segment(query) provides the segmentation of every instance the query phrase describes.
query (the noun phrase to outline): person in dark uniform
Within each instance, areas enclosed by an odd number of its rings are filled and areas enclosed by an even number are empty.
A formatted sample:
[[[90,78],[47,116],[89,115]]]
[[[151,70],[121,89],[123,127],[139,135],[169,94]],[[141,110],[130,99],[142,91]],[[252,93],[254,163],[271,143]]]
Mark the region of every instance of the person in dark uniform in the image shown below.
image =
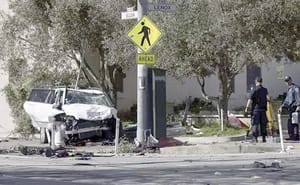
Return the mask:
[[[288,109],[287,110],[289,114],[288,125],[288,132],[289,138],[285,139],[288,140],[299,140],[299,131],[298,124],[293,124],[292,121],[292,113],[296,111],[300,111],[300,101],[299,86],[295,85],[292,81],[292,78],[289,76],[285,76],[284,81],[285,81],[287,86],[288,86],[288,89],[286,97],[281,106],[279,107],[278,112],[278,113],[282,113],[282,108]]]
[[[267,130],[267,119],[266,114],[267,106],[268,90],[264,87],[262,85],[262,78],[260,77],[256,77],[255,82],[255,89],[251,92],[250,97],[247,102],[246,109],[245,107],[245,112],[247,112],[251,104],[251,114],[252,112],[251,118],[252,132],[253,138],[255,142],[258,142],[259,131],[259,127],[260,127],[260,131],[262,138],[262,142],[266,142]]]

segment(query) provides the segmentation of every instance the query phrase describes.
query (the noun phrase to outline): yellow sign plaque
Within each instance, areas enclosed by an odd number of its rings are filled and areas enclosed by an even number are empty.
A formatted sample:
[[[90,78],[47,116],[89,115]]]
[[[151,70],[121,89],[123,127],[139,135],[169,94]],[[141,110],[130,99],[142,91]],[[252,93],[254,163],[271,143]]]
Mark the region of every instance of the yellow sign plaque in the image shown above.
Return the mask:
[[[143,16],[140,20],[127,34],[130,40],[138,46],[139,48],[145,52],[149,51],[156,43],[160,38],[162,34],[158,28],[156,26],[147,16]]]
[[[137,63],[139,64],[143,64],[154,65],[156,61],[156,58],[154,54],[148,54],[140,53],[142,54],[138,54],[136,55]]]

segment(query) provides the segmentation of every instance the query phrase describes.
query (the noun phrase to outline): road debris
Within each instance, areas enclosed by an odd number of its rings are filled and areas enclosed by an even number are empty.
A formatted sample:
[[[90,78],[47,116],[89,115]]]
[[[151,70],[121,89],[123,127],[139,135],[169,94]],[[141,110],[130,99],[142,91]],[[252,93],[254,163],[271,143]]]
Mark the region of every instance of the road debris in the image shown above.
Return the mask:
[[[253,166],[255,168],[266,168],[266,164],[262,163],[263,162],[254,161]]]
[[[222,174],[222,173],[217,171],[213,174],[217,176],[223,175]]]
[[[8,142],[8,139],[0,139],[0,142]]]
[[[37,154],[38,155],[42,155],[44,152],[44,148],[42,147],[33,147],[21,145],[18,145],[14,147],[13,150],[14,151],[19,152],[24,155],[33,155]]]
[[[94,154],[91,152],[78,152],[74,154],[75,160],[90,160],[93,156],[94,158]]]
[[[253,166],[255,168],[269,168],[278,169],[282,168],[281,163],[282,162],[278,160],[274,160],[270,165],[268,165],[262,162],[256,161],[254,161]]]
[[[273,163],[272,161],[271,167],[276,168],[282,168],[281,165],[281,161],[277,160],[276,159]]]

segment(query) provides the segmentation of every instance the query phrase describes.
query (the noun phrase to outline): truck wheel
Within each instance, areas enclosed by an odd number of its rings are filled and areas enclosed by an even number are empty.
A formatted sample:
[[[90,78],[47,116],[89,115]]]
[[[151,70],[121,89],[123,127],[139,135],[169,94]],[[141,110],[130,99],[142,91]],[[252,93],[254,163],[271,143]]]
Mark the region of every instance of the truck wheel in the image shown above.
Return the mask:
[[[46,132],[46,128],[41,128],[40,133],[40,141],[43,145],[44,144],[48,143],[48,140]]]

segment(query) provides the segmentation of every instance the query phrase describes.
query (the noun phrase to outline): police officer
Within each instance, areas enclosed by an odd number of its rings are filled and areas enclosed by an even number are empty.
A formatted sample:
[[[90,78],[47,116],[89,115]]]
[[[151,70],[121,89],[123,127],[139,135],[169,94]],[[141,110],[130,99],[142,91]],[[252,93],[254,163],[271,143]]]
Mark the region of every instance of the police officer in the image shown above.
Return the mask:
[[[288,140],[299,140],[299,133],[298,124],[292,124],[292,113],[296,111],[300,111],[300,101],[299,86],[295,85],[292,81],[292,78],[289,76],[285,76],[284,80],[286,84],[288,87],[288,89],[286,97],[281,106],[279,107],[278,112],[279,113],[283,112],[282,111],[282,108],[286,108],[289,114],[288,125],[288,130],[289,138],[285,139]]]
[[[252,133],[254,141],[257,142],[257,137],[259,136],[259,132],[258,128],[260,127],[260,130],[263,142],[266,142],[267,130],[267,119],[266,115],[267,103],[268,90],[264,87],[262,85],[262,78],[260,77],[256,77],[255,82],[256,87],[255,88],[251,93],[246,105],[245,112],[247,112],[251,104],[251,111],[252,115],[251,117]]]

